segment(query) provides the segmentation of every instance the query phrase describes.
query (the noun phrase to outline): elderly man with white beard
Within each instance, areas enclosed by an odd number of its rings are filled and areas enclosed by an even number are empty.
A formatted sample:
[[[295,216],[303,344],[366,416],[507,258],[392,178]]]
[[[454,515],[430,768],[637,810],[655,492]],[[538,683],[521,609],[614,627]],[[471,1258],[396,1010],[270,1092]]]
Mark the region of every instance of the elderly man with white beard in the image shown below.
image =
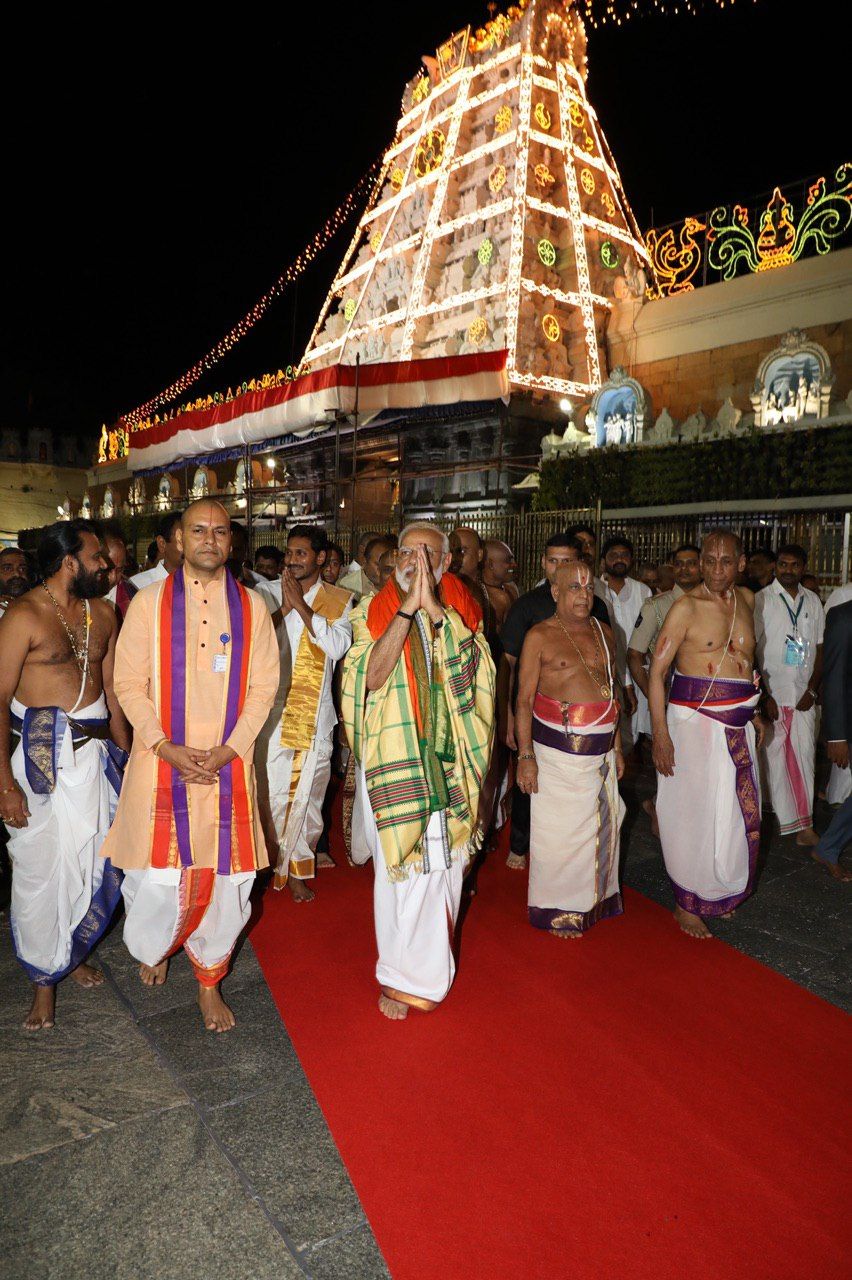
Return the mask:
[[[447,994],[454,978],[453,931],[459,909],[464,871],[475,854],[482,834],[478,818],[480,791],[489,766],[494,726],[494,665],[482,631],[482,613],[461,581],[448,571],[450,552],[447,537],[431,524],[408,525],[400,537],[396,571],[377,595],[360,603],[352,613],[353,643],[344,662],[342,716],[355,761],[375,871],[374,909],[378,951],[379,1009],[390,1020],[405,1019],[410,1007],[431,1011]]]

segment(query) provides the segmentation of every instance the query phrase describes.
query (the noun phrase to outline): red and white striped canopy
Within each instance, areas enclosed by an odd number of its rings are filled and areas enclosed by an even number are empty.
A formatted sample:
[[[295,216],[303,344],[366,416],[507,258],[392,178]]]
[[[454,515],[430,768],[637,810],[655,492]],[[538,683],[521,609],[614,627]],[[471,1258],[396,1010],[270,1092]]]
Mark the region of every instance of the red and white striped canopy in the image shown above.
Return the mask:
[[[129,470],[164,469],[175,462],[249,444],[257,444],[286,434],[305,435],[328,429],[327,410],[355,411],[356,366],[338,365],[305,374],[291,383],[246,393],[230,401],[183,414],[130,436]],[[450,357],[361,365],[359,379],[359,415],[362,425],[384,410],[406,410],[467,402],[509,399],[509,386],[506,368],[506,350]]]

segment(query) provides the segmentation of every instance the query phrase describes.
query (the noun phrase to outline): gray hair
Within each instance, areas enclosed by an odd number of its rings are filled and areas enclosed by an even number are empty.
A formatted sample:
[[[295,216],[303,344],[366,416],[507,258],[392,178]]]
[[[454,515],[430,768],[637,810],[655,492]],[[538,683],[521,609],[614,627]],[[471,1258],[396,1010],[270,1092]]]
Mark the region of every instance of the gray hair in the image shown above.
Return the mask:
[[[435,525],[424,521],[417,521],[411,523],[404,527],[399,536],[398,542],[401,546],[406,537],[409,533],[426,532],[433,532],[439,534],[442,540],[442,556],[450,553],[449,536]]]

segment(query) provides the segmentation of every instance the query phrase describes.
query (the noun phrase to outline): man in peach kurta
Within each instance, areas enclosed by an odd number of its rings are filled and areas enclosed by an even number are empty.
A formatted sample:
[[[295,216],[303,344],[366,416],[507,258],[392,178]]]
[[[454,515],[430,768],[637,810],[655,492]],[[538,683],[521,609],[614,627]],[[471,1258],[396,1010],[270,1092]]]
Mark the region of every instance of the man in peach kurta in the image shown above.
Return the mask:
[[[125,944],[141,965],[141,979],[151,986],[165,982],[168,957],[183,945],[199,983],[199,1002],[208,1030],[229,1031],[235,1019],[218,991],[236,941],[249,917],[249,894],[258,868],[268,865],[257,807],[253,760],[255,740],[273,704],[279,677],[278,647],[269,613],[259,596],[234,581],[226,567],[231,541],[229,516],[218,503],[201,499],[185,511],[177,534],[185,560],[176,573],[139,591],[129,606],[116,649],[115,693],[135,733],[121,801],[102,853],[124,872]]]

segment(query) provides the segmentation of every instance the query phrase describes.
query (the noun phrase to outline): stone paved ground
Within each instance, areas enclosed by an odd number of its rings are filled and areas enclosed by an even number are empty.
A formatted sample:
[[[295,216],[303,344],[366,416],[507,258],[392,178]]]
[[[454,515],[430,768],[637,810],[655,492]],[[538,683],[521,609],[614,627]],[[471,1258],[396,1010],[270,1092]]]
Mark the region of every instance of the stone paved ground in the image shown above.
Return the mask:
[[[303,1276],[367,1280],[388,1275],[380,1252],[248,943],[241,950],[226,988],[241,1023],[237,1035],[220,1037],[199,1033],[193,977],[183,956],[174,961],[167,986],[154,992],[141,986],[117,928],[97,952],[108,981],[98,993],[63,985],[59,1021],[52,1033],[28,1037],[20,1028],[28,987],[14,960],[5,916],[0,944],[0,1211],[3,1243],[0,1276],[23,1280],[170,1280],[204,1274],[223,1280],[261,1280]],[[844,1008],[852,1008],[849,972],[852,927],[848,905],[852,888],[833,882],[797,850],[793,840],[768,840],[759,893],[729,921],[713,926],[726,941]],[[638,802],[652,791],[651,773],[630,775],[624,787],[629,809],[625,881],[660,902],[672,904],[658,848]]]

